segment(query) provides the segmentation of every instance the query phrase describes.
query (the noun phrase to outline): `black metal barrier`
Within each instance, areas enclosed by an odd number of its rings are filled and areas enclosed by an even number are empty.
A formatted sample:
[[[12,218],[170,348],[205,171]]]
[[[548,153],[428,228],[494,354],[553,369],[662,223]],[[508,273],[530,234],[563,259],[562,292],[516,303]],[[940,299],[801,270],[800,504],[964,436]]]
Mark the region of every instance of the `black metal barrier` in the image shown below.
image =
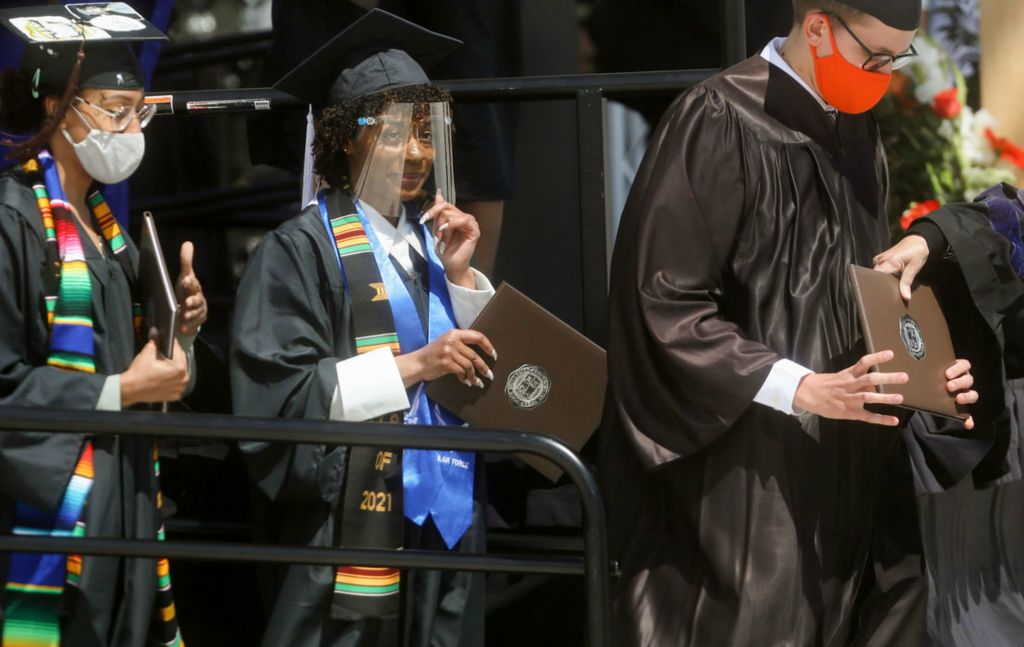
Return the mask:
[[[270,419],[192,414],[162,414],[142,412],[90,412],[0,407],[0,431],[19,431],[155,437],[366,446],[384,446],[493,452],[526,452],[544,457],[563,469],[580,493],[583,516],[583,556],[541,557],[502,555],[471,555],[419,550],[379,550],[175,541],[162,542],[119,539],[47,537],[0,535],[0,551],[68,553],[146,558],[310,564],[332,566],[343,563],[359,566],[387,566],[462,571],[582,575],[585,582],[587,644],[597,647],[609,646],[608,560],[605,513],[595,480],[574,452],[554,438],[539,434],[454,427],[406,426],[371,423],[347,423],[290,419]]]

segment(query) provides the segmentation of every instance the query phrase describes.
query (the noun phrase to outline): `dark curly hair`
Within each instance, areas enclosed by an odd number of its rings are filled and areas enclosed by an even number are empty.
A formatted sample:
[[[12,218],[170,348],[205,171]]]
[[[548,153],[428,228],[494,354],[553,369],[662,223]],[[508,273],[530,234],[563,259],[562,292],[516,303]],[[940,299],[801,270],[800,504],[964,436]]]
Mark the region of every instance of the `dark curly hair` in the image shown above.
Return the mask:
[[[66,86],[61,88],[46,84],[40,85],[33,97],[33,83],[31,78],[23,72],[12,68],[0,71],[0,140],[0,144],[12,148],[5,157],[23,162],[35,156],[42,147],[46,146],[69,107],[77,89],[84,53],[84,43],[80,50]],[[53,118],[48,118],[45,111],[44,99],[51,96],[60,97],[60,102]],[[30,135],[25,140],[21,135]]]
[[[347,189],[351,189],[347,156],[343,150],[346,143],[354,139],[358,126],[357,121],[358,117],[379,115],[389,103],[426,103],[452,100],[450,92],[432,83],[391,89],[363,97],[354,98],[337,105],[325,108],[315,115],[315,130],[312,148],[315,172],[329,182],[332,186]]]

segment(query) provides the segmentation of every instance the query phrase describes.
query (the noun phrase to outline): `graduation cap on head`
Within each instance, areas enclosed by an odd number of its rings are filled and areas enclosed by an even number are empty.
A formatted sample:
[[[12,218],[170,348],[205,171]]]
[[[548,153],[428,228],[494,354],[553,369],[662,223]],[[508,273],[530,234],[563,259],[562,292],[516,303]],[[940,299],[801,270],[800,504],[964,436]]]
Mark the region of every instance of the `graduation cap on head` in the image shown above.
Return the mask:
[[[274,88],[302,99],[317,109],[341,103],[348,99],[366,96],[390,89],[429,83],[425,70],[438,62],[463,43],[459,40],[428,30],[383,10],[374,9],[364,15],[291,70],[275,84]]]
[[[110,88],[139,89],[143,87],[143,76],[132,46],[133,42],[168,39],[165,35],[124,2],[102,2],[24,7],[0,10],[0,22],[27,42],[21,61],[21,69],[33,79],[34,86],[49,85],[62,89],[69,79],[83,41],[85,54],[78,85],[83,88]]]
[[[840,0],[843,4],[874,17],[893,28],[906,31],[916,30],[920,27],[922,12],[922,0]]]

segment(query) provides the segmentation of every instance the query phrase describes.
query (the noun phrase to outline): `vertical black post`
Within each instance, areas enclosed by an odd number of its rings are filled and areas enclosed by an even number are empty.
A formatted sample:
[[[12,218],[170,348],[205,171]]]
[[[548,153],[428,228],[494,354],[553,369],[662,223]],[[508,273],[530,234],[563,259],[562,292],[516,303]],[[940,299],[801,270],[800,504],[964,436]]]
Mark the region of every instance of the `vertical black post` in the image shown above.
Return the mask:
[[[593,341],[602,346],[607,346],[607,265],[605,171],[605,100],[599,90],[582,90],[577,93],[578,182],[580,213],[580,227],[583,313],[584,333]]]
[[[606,517],[602,498],[592,479],[586,479],[574,469],[570,474],[580,492],[583,511],[583,528],[585,571],[587,645],[591,647],[609,647],[611,643],[610,629],[609,570],[610,566],[606,532]]]
[[[722,69],[726,68],[736,64],[747,58],[746,41],[745,0],[720,0],[721,41],[722,45]]]
[[[578,177],[584,333],[592,340],[602,346],[607,345],[607,224],[605,178],[606,159],[605,138],[606,101],[599,90],[581,90],[577,94]],[[573,479],[580,490],[583,513],[585,552],[585,579],[587,607],[587,644],[593,647],[607,647],[610,643],[610,609],[608,589],[608,560],[605,513],[600,495],[592,481],[572,472]]]

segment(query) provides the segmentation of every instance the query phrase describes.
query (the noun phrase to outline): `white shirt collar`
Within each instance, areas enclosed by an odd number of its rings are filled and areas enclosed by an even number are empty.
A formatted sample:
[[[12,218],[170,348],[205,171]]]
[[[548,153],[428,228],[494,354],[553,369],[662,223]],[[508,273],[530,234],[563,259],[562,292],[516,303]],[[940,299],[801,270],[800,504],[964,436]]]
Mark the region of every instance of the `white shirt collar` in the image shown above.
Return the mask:
[[[364,202],[359,203],[378,240],[385,250],[400,263],[405,270],[410,273],[414,272],[410,250],[415,250],[420,256],[425,258],[423,245],[415,230],[419,223],[411,223],[406,210],[397,227],[370,205]]]
[[[826,112],[832,113],[836,113],[838,110],[822,100],[818,93],[811,88],[802,77],[797,74],[781,54],[781,50],[787,39],[784,37],[778,37],[769,42],[761,52],[761,56],[770,63],[786,73],[800,84],[818,103]]]

